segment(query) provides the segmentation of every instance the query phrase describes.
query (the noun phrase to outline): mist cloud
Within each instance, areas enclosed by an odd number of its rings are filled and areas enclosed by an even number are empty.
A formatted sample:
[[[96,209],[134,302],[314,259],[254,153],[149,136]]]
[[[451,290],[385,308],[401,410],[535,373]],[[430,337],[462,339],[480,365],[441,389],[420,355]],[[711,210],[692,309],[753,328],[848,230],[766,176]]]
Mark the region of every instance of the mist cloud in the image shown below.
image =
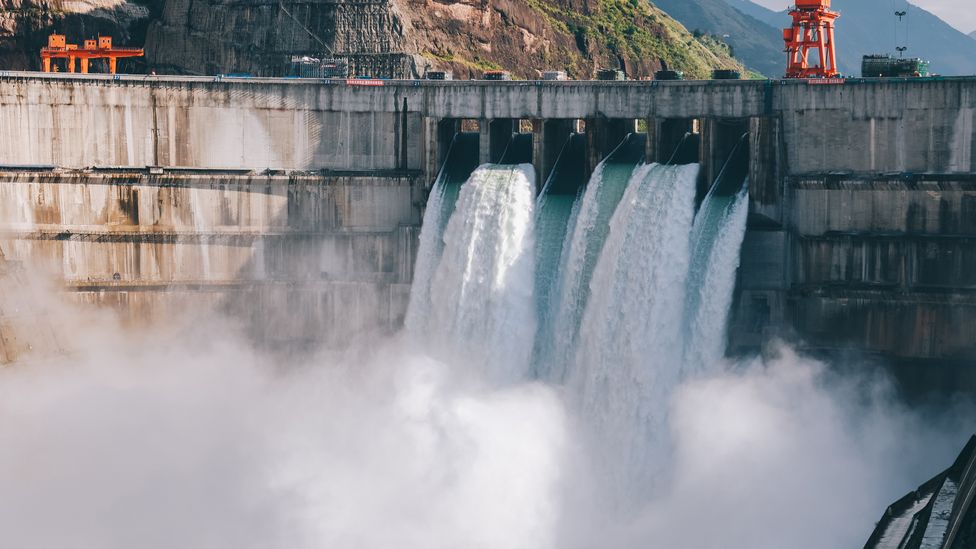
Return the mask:
[[[67,308],[55,314],[75,326],[72,354],[0,368],[0,546],[41,548],[224,547],[486,548],[777,547],[810,548],[860,546],[887,504],[948,465],[973,425],[929,418],[894,403],[885,380],[845,376],[783,348],[775,358],[727,364],[719,374],[685,383],[674,394],[669,418],[675,456],[667,485],[630,509],[610,508],[587,448],[562,388],[536,383],[496,386],[462,363],[439,363],[405,340],[388,339],[369,348],[289,362],[256,349],[234,330],[217,321],[178,333],[140,335],[103,318],[73,321]]]

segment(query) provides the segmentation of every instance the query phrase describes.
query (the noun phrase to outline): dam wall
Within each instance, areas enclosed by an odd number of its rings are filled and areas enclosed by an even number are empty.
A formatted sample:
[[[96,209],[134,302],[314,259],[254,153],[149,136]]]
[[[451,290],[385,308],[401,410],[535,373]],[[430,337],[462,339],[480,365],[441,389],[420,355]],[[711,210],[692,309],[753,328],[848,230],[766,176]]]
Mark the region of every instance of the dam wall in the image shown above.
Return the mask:
[[[335,345],[375,328],[391,331],[400,325],[408,296],[420,219],[413,192],[417,185],[410,177],[227,175],[153,175],[134,173],[94,173],[62,171],[55,173],[0,173],[0,215],[3,219],[0,246],[10,256],[30,263],[35,270],[52,274],[61,280],[74,302],[115,307],[131,322],[170,318],[192,309],[219,310],[250,315],[247,323],[269,340],[325,341]]]
[[[752,339],[745,333],[758,326],[783,328],[789,338],[801,337],[806,347],[827,350],[842,346],[904,360],[973,361],[973,337],[976,318],[976,178],[970,174],[843,174],[835,173],[786,177],[788,220],[784,227],[753,227],[744,244],[736,327],[743,331],[733,336],[734,344],[752,346],[764,337]]]
[[[754,349],[778,335],[825,352],[853,349],[905,361],[976,361],[976,182],[973,113],[976,108],[976,79],[851,80],[828,84],[799,81],[644,82],[514,82],[344,81],[210,77],[145,77],[3,73],[0,84],[0,246],[14,259],[46,264],[80,302],[113,305],[140,319],[191,301],[214,307],[240,307],[288,337],[341,341],[373,324],[392,331],[400,324],[406,305],[425,197],[456,131],[480,131],[481,161],[497,160],[514,132],[531,132],[537,180],[544,181],[562,144],[573,131],[586,134],[589,170],[629,132],[648,132],[646,161],[666,161],[687,131],[700,134],[701,189],[707,189],[741,135],[749,133],[750,215],[731,326],[730,350]],[[305,314],[321,319],[301,334]]]
[[[41,80],[17,79],[0,84],[0,134],[6,137],[0,145],[0,163],[15,165],[48,165],[64,168],[161,166],[223,169],[342,170],[352,171],[420,169],[422,142],[409,138],[420,134],[420,113],[387,112],[385,107],[366,101],[359,110],[343,108],[342,98],[333,98],[309,86],[255,85],[242,82],[159,82],[155,80],[79,81],[68,79]]]
[[[52,164],[59,167],[122,166],[181,166],[186,167],[366,170],[383,169],[420,169],[427,148],[425,123],[447,120],[527,120],[654,121],[656,127],[667,120],[770,121],[766,129],[779,133],[773,147],[780,150],[788,174],[842,171],[876,172],[969,173],[976,159],[973,143],[976,81],[966,78],[883,81],[878,79],[852,80],[840,85],[808,85],[804,81],[598,82],[505,82],[369,81],[380,85],[352,85],[357,80],[275,79],[216,77],[153,77],[49,74],[0,72],[0,131],[9,138],[0,143],[0,162],[7,164]]]

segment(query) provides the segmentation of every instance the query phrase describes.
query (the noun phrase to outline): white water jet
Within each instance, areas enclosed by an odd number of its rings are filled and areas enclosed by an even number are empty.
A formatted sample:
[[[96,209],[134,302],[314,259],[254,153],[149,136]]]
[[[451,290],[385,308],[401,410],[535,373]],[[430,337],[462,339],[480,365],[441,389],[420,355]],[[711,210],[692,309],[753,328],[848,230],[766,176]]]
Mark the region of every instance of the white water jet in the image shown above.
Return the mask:
[[[694,375],[719,364],[725,353],[727,341],[727,323],[734,292],[742,242],[745,234],[749,206],[747,184],[734,196],[707,196],[696,218],[692,234],[692,266],[689,274],[685,315],[686,328],[684,335],[685,350],[683,363],[684,375]]]
[[[610,221],[634,173],[635,163],[610,163],[608,159],[598,165],[591,176],[584,193],[574,206],[567,232],[567,241],[563,244],[558,276],[552,293],[549,317],[551,323],[546,332],[550,339],[541,343],[542,355],[539,359],[541,378],[556,382],[563,382],[577,346],[581,318],[590,294],[590,281],[608,233]]]
[[[443,240],[445,188],[446,182],[439,178],[431,190],[428,200],[421,230],[410,298],[405,320],[405,330],[415,334],[424,334],[428,329],[427,323],[430,316],[430,297],[432,280],[443,251]]]
[[[668,166],[654,164],[638,168],[610,223],[610,232],[590,282],[591,295],[583,315],[576,358],[569,376],[570,391],[579,399],[579,413],[595,435],[596,458],[607,466],[605,473],[614,492],[623,500],[649,489],[666,456],[666,411],[670,394],[679,381],[682,320],[690,250],[690,235],[693,219],[698,165]]]
[[[537,323],[534,294],[535,261],[534,254],[535,191],[533,166],[525,164],[516,166],[484,165],[478,168],[461,188],[455,210],[444,233],[444,249],[430,284],[428,317],[415,322],[426,330],[421,337],[440,351],[482,365],[492,380],[503,382],[521,380],[527,376]]]

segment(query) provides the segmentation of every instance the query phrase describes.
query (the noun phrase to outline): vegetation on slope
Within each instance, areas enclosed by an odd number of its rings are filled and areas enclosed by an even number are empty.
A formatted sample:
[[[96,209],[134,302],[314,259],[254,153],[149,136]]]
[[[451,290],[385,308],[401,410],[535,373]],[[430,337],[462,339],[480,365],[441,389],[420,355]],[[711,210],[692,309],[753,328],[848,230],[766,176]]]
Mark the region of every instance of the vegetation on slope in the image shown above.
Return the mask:
[[[617,57],[623,59],[638,59],[657,58],[667,67],[684,71],[689,77],[708,78],[713,68],[735,68],[739,65],[731,59],[731,52],[726,44],[707,35],[695,36],[668,15],[645,0],[599,0],[595,11],[589,14],[584,14],[558,9],[553,3],[542,0],[529,1],[563,23],[576,38],[577,43],[581,42],[589,44],[601,42]]]
[[[632,78],[648,77],[661,67],[683,71],[690,78],[707,78],[714,68],[742,69],[724,42],[706,34],[693,34],[647,0],[523,0],[519,2],[495,2],[479,11],[478,16],[466,21],[448,8],[429,7],[440,21],[454,15],[455,20],[440,24],[438,29],[427,28],[427,47],[420,47],[421,54],[439,66],[452,69],[461,77],[474,76],[482,67],[503,67],[520,77],[535,78],[544,70],[565,70],[573,78],[591,78],[598,68],[621,68]],[[485,19],[493,21],[488,26],[480,23]],[[453,33],[441,32],[445,28],[453,28]]]
[[[780,30],[761,20],[742,12],[725,0],[654,0],[655,4],[690,30],[703,32],[721,36],[732,46],[734,56],[750,68],[772,77],[780,77],[785,67],[784,46]],[[784,16],[776,23],[785,27],[790,19]]]

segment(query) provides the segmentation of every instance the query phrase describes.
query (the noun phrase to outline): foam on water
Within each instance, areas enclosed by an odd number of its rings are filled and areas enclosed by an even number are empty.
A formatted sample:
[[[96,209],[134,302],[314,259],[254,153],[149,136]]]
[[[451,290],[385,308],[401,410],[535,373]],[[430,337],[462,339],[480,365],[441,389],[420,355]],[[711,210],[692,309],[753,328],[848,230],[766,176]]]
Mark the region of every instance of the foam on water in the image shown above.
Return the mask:
[[[613,504],[627,505],[650,495],[670,464],[668,409],[673,392],[689,374],[703,370],[702,364],[717,364],[724,353],[726,319],[732,295],[748,205],[744,190],[733,196],[708,196],[697,217],[694,210],[699,165],[644,165],[604,162],[595,170],[585,191],[570,207],[571,196],[551,197],[545,193],[535,202],[532,166],[484,165],[466,181],[446,224],[443,188],[435,188],[427,208],[407,327],[432,348],[444,350],[487,373],[490,379],[510,382],[528,378],[533,350],[536,377],[565,386],[569,407],[584,425],[590,457],[598,466]]]

